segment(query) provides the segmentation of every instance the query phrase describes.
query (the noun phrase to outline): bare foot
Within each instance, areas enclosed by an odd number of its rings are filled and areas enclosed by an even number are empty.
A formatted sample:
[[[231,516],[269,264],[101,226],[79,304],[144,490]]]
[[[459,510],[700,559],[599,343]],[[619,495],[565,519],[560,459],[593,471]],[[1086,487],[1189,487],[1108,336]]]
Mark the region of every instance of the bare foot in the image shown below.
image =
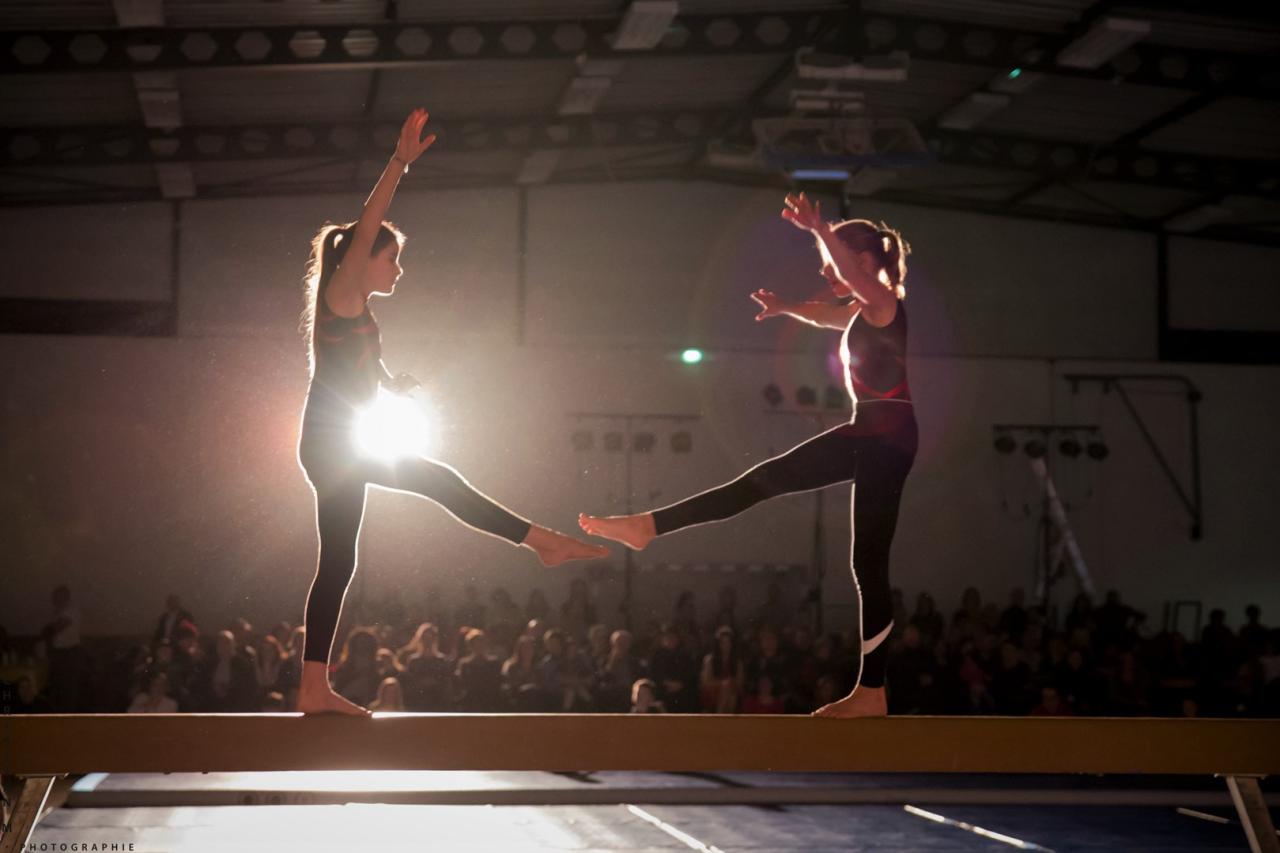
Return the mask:
[[[610,552],[606,547],[584,542],[559,532],[538,526],[532,525],[528,534],[522,544],[534,551],[545,566],[555,566],[572,560],[599,559],[609,556]]]
[[[578,523],[582,529],[589,534],[619,542],[634,550],[642,550],[656,537],[656,530],[652,513],[643,513],[637,515],[605,517],[598,517],[580,514]]]
[[[844,698],[828,704],[813,712],[813,716],[837,718],[880,717],[887,716],[887,704],[885,688],[869,688],[860,686]]]
[[[372,712],[346,699],[333,691],[328,681],[326,664],[304,660],[302,677],[297,699],[297,710],[305,714],[334,713],[368,717],[372,716]]]
[[[315,691],[310,692],[304,691],[299,691],[297,710],[305,715],[314,714],[335,713],[355,716],[372,717],[372,712],[350,701],[331,690],[325,692]]]

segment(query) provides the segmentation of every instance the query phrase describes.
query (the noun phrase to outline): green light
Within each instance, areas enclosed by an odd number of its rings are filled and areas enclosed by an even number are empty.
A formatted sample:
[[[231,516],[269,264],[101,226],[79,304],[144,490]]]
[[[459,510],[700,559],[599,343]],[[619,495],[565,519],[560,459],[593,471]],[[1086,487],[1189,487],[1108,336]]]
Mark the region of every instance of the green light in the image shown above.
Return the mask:
[[[686,364],[695,364],[700,363],[703,359],[703,355],[702,350],[691,348],[683,351],[681,355],[681,360]]]
[[[1015,68],[1008,73],[1008,79],[1016,79],[1022,73],[1020,68]]]

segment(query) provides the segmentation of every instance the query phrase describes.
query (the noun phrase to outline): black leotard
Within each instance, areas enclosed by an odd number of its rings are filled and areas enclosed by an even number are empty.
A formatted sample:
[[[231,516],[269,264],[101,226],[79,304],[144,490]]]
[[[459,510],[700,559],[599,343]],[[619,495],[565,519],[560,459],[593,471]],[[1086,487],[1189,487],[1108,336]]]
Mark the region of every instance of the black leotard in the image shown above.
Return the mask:
[[[327,306],[322,290],[317,300],[312,347],[314,368],[303,420],[304,436],[313,438],[332,437],[332,433],[340,433],[343,440],[349,435],[358,409],[375,401],[380,379],[381,346],[379,329],[375,318],[367,305],[360,315],[348,318],[337,315]]]
[[[851,398],[856,402],[883,399],[911,401],[906,371],[907,322],[905,307],[899,302],[892,322],[880,328],[869,323],[861,313],[846,327],[841,343],[841,357],[846,369],[846,386]]]

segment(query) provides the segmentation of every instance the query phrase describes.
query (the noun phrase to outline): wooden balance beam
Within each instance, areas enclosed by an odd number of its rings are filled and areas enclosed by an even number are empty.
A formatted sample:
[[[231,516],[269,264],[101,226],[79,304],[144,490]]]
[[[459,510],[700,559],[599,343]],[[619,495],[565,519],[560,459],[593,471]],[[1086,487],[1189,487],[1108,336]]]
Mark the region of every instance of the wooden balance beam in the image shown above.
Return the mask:
[[[1227,719],[983,717],[894,717],[837,721],[805,716],[380,714],[371,719],[290,714],[177,714],[173,715],[13,715],[0,718],[0,772],[21,778],[23,783],[0,853],[17,852],[29,837],[56,776],[94,772],[240,772],[298,770],[796,771],[801,772],[1196,774],[1224,776],[1254,850],[1280,851],[1258,784],[1260,777],[1280,772],[1280,721]]]

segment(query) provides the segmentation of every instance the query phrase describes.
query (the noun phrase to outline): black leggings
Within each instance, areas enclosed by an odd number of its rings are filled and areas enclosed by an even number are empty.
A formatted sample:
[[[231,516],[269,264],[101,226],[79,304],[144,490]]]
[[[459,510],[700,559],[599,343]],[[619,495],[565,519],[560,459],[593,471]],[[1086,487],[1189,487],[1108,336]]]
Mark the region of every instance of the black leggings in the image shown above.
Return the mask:
[[[356,569],[358,535],[364,513],[366,485],[371,484],[422,496],[438,503],[460,521],[477,530],[520,544],[526,538],[531,526],[527,520],[518,517],[471,486],[456,470],[440,462],[416,456],[386,463],[353,456],[346,448],[331,442],[302,444],[298,457],[315,493],[319,549],[318,568],[308,595],[304,619],[306,627],[304,661],[328,662],[345,594]]]
[[[860,607],[862,662],[857,682],[870,688],[884,685],[888,631],[892,626],[892,605],[889,581],[889,553],[899,513],[902,490],[916,453],[919,437],[911,403],[884,401],[859,405],[854,421],[824,432],[781,455],[761,463],[734,480],[652,513],[657,534],[732,517],[769,498],[852,481],[851,500],[853,542],[851,558],[853,576]]]

